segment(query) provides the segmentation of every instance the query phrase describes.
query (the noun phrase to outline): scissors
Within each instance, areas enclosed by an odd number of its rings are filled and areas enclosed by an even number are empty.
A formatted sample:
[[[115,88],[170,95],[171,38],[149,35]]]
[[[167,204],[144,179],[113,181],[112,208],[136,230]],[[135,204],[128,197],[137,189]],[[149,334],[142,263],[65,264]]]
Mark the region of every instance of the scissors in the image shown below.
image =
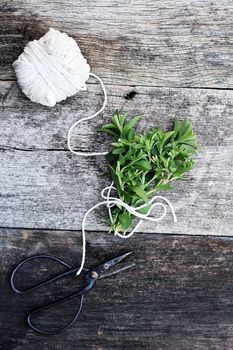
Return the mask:
[[[133,252],[131,251],[118,256],[101,264],[94,268],[91,269],[83,268],[83,287],[79,290],[46,305],[33,310],[27,316],[27,322],[31,329],[40,334],[58,334],[70,327],[78,318],[82,308],[84,295],[93,288],[97,280],[110,276],[136,265],[133,263],[121,263],[116,270],[110,271],[113,268],[121,261],[131,254]],[[73,267],[64,261],[56,257],[48,255],[35,255],[21,261],[14,269],[11,275],[10,282],[12,290],[17,293],[22,294],[28,293],[45,286],[65,277],[76,274],[80,267]],[[29,263],[39,259],[40,261],[45,260],[53,260],[67,269],[63,272],[58,274],[41,282],[24,289],[17,288],[15,284],[15,276],[18,274],[25,263]],[[79,305],[74,317],[64,326],[55,330],[42,329],[36,326],[32,321],[32,317],[41,312],[66,301],[66,300],[70,300],[75,297],[79,297]]]

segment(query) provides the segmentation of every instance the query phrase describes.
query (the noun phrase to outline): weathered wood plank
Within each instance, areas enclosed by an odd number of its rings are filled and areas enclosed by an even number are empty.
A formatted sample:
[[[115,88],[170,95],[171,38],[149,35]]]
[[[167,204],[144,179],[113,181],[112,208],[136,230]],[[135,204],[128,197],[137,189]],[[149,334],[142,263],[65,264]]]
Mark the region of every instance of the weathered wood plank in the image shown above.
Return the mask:
[[[81,124],[73,132],[73,146],[83,150],[105,149],[105,138],[96,130],[98,126],[107,122],[116,109],[129,112],[129,115],[142,114],[144,119],[140,121],[139,129],[143,131],[149,127],[157,125],[165,129],[171,127],[174,115],[181,117],[187,116],[191,119],[202,146],[208,146],[215,147],[232,145],[232,128],[233,92],[229,91],[198,89],[187,89],[120,86],[107,85],[108,101],[103,117],[99,116],[93,121]],[[35,104],[25,97],[15,82],[2,82],[0,84],[0,106],[1,136],[0,145],[25,150],[39,149],[66,150],[67,133],[70,126],[78,119],[90,115],[99,109],[103,102],[103,97],[99,85],[93,84],[88,84],[88,91],[83,91],[51,108]],[[100,145],[96,146],[96,140]],[[132,99],[127,98],[132,95]]]
[[[38,38],[46,32],[49,27],[55,27],[75,37],[94,71],[104,78],[106,83],[125,85],[131,84],[140,85],[183,87],[191,86],[202,87],[233,88],[232,24],[233,6],[231,0],[198,0],[194,1],[180,0],[157,0],[111,1],[107,0],[83,1],[70,0],[66,1],[41,0],[39,3],[32,0],[23,1],[19,0],[11,1],[7,0],[0,4],[0,79],[7,79],[14,78],[11,64],[22,51],[25,44],[30,40]]]
[[[90,84],[87,93],[82,93],[51,109],[33,104],[22,95],[14,82],[1,82],[2,98],[1,117],[1,162],[0,175],[1,211],[0,225],[10,227],[53,228],[60,229],[80,229],[83,215],[91,206],[99,201],[101,189],[110,183],[107,167],[104,157],[85,158],[70,154],[66,147],[66,137],[69,126],[79,117],[98,109],[101,98],[98,87]],[[104,119],[105,123],[116,107],[131,113],[142,113],[145,117],[140,126],[141,130],[145,130],[150,126],[170,127],[174,114],[187,115],[192,121],[200,143],[202,146],[196,167],[187,181],[176,183],[174,191],[165,193],[176,209],[179,220],[174,226],[170,215],[160,224],[145,224],[141,229],[146,232],[152,232],[224,235],[232,235],[233,212],[232,208],[232,91],[148,88],[135,87],[136,94],[132,101],[124,98],[131,89],[127,87],[108,86],[109,102]],[[74,136],[74,144],[80,149],[106,149],[109,143],[101,136],[96,137],[96,121],[81,125]],[[89,228],[93,230],[106,230],[107,226],[103,222],[106,217],[106,212],[99,211],[90,218]],[[100,117],[99,124],[104,121]]]
[[[1,271],[0,326],[0,348],[11,350],[52,349],[68,349],[79,348],[83,350],[137,349],[154,350],[189,350],[190,348],[200,350],[228,350],[233,348],[233,286],[232,282],[233,260],[233,239],[207,237],[196,237],[165,235],[139,234],[133,238],[124,242],[105,233],[90,232],[87,237],[88,243],[88,251],[87,266],[91,266],[120,253],[133,249],[134,253],[129,260],[136,262],[136,267],[107,279],[101,280],[86,298],[83,311],[78,322],[70,329],[59,335],[48,337],[37,335],[24,324],[24,317],[32,308],[61,294],[65,295],[77,288],[77,282],[71,280],[54,291],[42,290],[23,296],[12,294],[9,285],[9,275],[11,270],[22,258],[32,254],[49,253],[60,257],[73,264],[80,262],[81,246],[81,236],[79,232],[70,232],[15,230],[0,230]],[[66,309],[62,311],[62,317],[71,313],[76,304],[67,304]],[[30,280],[38,278],[38,269],[30,274]],[[28,273],[20,282],[29,283]],[[55,326],[60,318],[53,318],[52,321]],[[47,273],[43,269],[43,277]]]

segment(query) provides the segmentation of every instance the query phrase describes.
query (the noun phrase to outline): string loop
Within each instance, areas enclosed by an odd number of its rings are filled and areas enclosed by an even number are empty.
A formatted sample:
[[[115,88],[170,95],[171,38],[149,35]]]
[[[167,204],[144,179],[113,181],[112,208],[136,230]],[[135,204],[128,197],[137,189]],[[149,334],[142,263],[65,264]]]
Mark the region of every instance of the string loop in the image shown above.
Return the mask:
[[[92,206],[85,214],[83,218],[82,225],[82,229],[83,251],[81,265],[79,269],[76,274],[76,276],[80,274],[83,268],[85,263],[86,249],[86,232],[85,230],[87,217],[92,211],[101,206],[105,206],[108,208],[110,221],[113,222],[112,219],[111,208],[115,206],[115,205],[119,205],[125,208],[128,212],[132,214],[136,217],[140,219],[139,221],[132,231],[124,235],[118,232],[115,235],[121,238],[126,239],[130,237],[137,231],[143,220],[147,220],[153,222],[157,222],[162,220],[165,216],[167,212],[166,206],[160,202],[154,202],[158,199],[165,201],[169,206],[173,216],[174,224],[177,220],[176,215],[171,203],[168,199],[162,196],[155,196],[147,203],[137,207],[130,206],[119,198],[110,196],[112,190],[116,190],[113,186],[113,181],[110,186],[105,187],[101,192],[101,195],[104,200]],[[157,205],[163,208],[163,212],[160,216],[156,217],[154,216],[150,216],[151,212]],[[143,214],[137,211],[143,208],[148,206],[149,203],[150,208],[147,214]],[[106,191],[108,191],[106,196],[105,193]]]
[[[70,128],[68,132],[67,143],[68,148],[73,154],[81,156],[87,156],[85,157],[92,156],[106,155],[108,152],[81,152],[73,150],[71,146],[71,137],[73,129],[79,124],[83,122],[94,118],[100,114],[105,108],[107,103],[107,93],[103,82],[101,78],[100,78],[96,75],[93,73],[88,74],[91,76],[92,76],[98,80],[101,86],[104,96],[104,101],[102,107],[96,112],[90,116],[82,118],[74,123],[73,124]]]

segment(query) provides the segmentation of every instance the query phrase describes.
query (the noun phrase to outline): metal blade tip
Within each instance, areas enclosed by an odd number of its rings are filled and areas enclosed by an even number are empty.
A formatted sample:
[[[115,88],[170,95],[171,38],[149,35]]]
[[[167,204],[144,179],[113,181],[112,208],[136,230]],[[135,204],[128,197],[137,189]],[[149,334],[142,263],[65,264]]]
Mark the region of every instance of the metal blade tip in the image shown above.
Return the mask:
[[[122,260],[133,253],[133,251],[130,251],[121,255],[116,258],[118,262]]]

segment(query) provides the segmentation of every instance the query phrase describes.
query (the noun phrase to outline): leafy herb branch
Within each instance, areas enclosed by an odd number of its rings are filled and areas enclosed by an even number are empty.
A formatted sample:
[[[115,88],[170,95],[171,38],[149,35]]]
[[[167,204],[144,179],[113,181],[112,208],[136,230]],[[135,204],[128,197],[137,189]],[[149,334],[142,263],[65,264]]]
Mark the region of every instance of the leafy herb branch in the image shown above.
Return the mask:
[[[127,122],[126,120],[127,114],[120,115],[117,110],[112,117],[112,122],[103,126],[100,130],[113,136],[112,151],[107,155],[110,165],[111,173],[114,184],[117,189],[119,198],[131,206],[137,207],[148,202],[152,198],[156,191],[167,190],[171,190],[170,182],[184,178],[186,173],[192,169],[195,163],[191,156],[196,153],[198,147],[195,134],[193,133],[192,124],[186,119],[180,124],[177,116],[174,120],[173,131],[164,132],[158,128],[152,128],[145,134],[137,134],[134,127],[141,118],[141,116],[135,116]],[[118,232],[125,233],[130,227],[134,218],[132,214],[128,213],[126,209],[116,205],[112,212],[113,222],[110,230],[116,234]],[[150,204],[139,211],[145,214],[150,210]]]

